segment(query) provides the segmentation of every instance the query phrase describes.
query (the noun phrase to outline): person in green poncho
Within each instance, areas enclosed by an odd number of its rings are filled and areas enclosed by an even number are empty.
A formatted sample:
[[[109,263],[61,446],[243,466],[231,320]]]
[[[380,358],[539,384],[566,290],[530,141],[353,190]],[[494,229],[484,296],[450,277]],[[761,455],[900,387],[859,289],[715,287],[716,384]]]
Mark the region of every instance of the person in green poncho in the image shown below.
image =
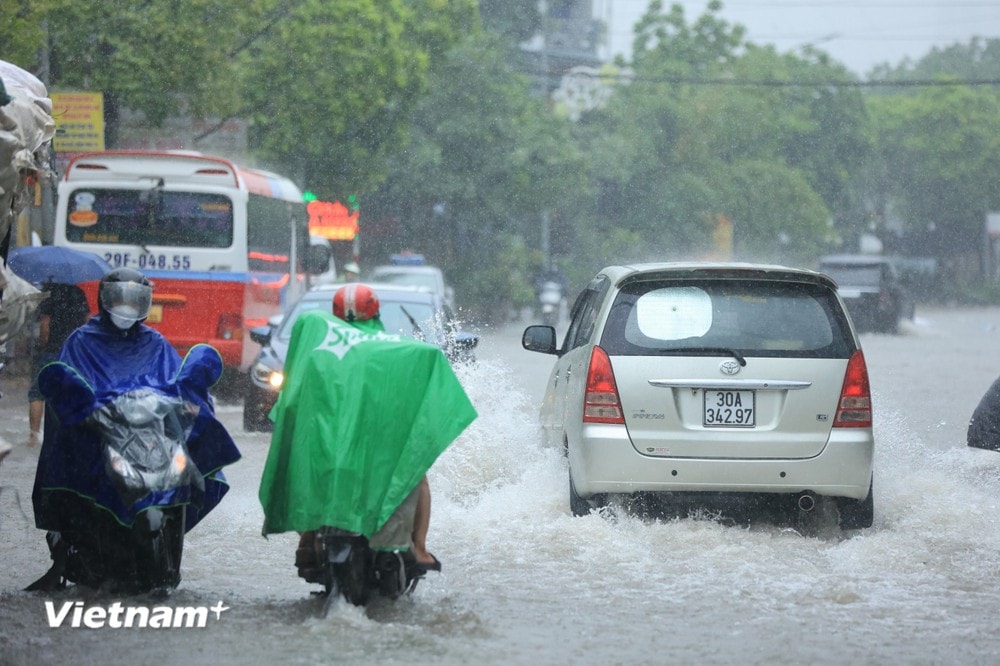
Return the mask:
[[[315,567],[314,530],[326,525],[362,534],[374,544],[386,541],[381,529],[408,498],[416,498],[412,532],[405,535],[406,543],[384,544],[386,548],[408,549],[422,569],[440,571],[440,561],[426,549],[431,497],[426,473],[435,460],[476,417],[476,413],[442,351],[435,345],[386,333],[379,317],[379,301],[372,288],[362,284],[350,284],[340,288],[333,297],[333,314],[316,311],[303,313],[294,325],[285,365],[286,380],[270,416],[275,425],[259,493],[265,516],[263,534],[296,530],[301,536],[295,562],[301,576],[308,578],[309,568]]]

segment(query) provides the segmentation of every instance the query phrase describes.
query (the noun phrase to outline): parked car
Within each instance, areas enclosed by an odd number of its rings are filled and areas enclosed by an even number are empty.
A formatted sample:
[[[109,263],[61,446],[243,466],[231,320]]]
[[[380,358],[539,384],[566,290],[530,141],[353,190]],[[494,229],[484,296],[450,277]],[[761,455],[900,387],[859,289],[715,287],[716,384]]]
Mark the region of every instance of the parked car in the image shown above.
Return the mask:
[[[876,255],[830,255],[820,259],[819,271],[832,277],[837,284],[839,293],[859,331],[898,332],[900,319],[913,320],[915,308],[911,297],[892,261],[887,257]]]
[[[380,300],[380,316],[387,333],[394,333],[426,340],[438,344],[453,363],[471,362],[475,360],[475,349],[479,341],[479,335],[461,330],[450,309],[436,293],[422,287],[365,283],[374,289]],[[244,429],[249,432],[270,430],[272,425],[267,416],[275,403],[283,380],[283,368],[295,320],[305,311],[316,309],[331,310],[333,295],[341,284],[323,284],[310,289],[290,310],[286,316],[274,316],[267,325],[251,329],[250,336],[263,347],[249,369],[249,388],[244,400],[243,419]]]
[[[389,284],[422,286],[437,293],[450,309],[455,310],[454,293],[452,287],[447,284],[442,270],[438,267],[424,263],[423,255],[393,255],[391,264],[375,266],[366,278],[374,282]]]
[[[566,337],[558,348],[554,327],[535,324],[524,329],[523,348],[556,356],[539,416],[548,444],[563,447],[569,462],[569,506],[573,515],[584,515],[615,497],[644,501],[666,512],[681,506],[764,505],[795,517],[822,507],[826,516],[837,510],[842,528],[863,528],[873,524],[873,439],[871,399],[866,364],[857,337],[830,278],[814,271],[752,264],[662,263],[607,267],[599,272],[575,301]]]

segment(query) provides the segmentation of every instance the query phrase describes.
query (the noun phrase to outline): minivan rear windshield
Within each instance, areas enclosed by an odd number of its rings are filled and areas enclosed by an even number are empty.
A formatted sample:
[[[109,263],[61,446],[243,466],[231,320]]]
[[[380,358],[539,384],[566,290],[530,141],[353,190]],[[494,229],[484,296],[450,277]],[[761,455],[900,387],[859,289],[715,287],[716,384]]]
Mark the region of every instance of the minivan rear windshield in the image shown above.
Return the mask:
[[[733,349],[745,356],[823,358],[848,358],[855,348],[846,320],[831,289],[816,284],[767,280],[664,280],[637,282],[623,286],[611,308],[600,345],[611,355],[669,355],[717,353],[719,349]]]

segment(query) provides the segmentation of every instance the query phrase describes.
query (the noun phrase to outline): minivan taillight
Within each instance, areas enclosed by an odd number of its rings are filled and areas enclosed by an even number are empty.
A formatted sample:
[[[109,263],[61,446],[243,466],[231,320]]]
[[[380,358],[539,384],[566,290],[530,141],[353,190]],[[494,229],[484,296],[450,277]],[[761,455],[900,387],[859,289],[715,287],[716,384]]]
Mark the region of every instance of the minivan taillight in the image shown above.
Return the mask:
[[[601,347],[595,346],[592,351],[586,384],[583,413],[583,423],[598,423],[621,424],[625,423],[614,375],[608,355]]]
[[[872,427],[871,395],[867,369],[862,351],[859,349],[854,352],[848,363],[838,407],[833,425],[835,427]]]

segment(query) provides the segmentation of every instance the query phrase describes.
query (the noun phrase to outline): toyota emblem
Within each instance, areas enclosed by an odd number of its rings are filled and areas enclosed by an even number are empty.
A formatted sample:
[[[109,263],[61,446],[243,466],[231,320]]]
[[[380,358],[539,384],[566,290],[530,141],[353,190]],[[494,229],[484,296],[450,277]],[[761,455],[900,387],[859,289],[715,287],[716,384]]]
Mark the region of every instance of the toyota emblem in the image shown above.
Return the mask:
[[[739,373],[741,368],[740,364],[735,361],[731,360],[725,360],[720,365],[720,370],[722,374],[731,376]]]

